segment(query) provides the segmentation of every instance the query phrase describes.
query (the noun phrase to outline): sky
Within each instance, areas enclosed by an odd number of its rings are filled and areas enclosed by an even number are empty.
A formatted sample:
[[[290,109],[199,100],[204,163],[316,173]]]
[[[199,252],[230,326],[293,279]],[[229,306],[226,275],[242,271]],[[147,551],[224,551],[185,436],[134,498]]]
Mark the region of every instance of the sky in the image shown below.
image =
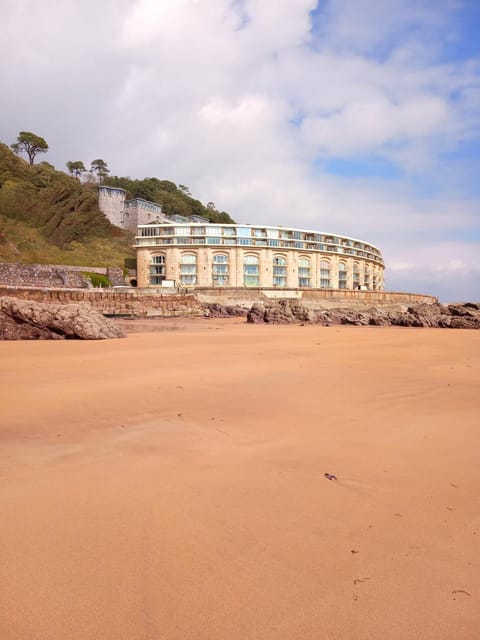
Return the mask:
[[[286,226],[342,234],[372,243],[382,251],[386,264],[386,289],[434,294],[444,301],[480,300],[480,0],[181,0],[0,0],[2,19],[0,46],[0,140],[10,145],[22,129],[45,137],[51,150],[43,158],[63,170],[68,160],[105,159],[113,175],[167,179],[188,186],[194,196],[229,212],[236,222]]]

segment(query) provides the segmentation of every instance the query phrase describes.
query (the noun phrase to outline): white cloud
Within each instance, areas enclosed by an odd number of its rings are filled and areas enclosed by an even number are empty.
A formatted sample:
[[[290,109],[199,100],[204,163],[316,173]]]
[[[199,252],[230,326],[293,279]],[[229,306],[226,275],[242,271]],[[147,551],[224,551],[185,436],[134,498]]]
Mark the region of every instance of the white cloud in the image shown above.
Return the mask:
[[[3,7],[3,35],[0,45],[0,70],[3,94],[0,124],[0,138],[11,143],[19,130],[33,130],[46,138],[51,148],[48,158],[61,168],[68,159],[105,157],[114,173],[136,177],[156,176],[187,184],[202,201],[212,200],[238,220],[323,229],[368,239],[385,252],[393,284],[437,286],[439,274],[421,260],[434,246],[448,263],[451,237],[466,236],[478,227],[479,209],[475,192],[469,192],[480,167],[461,158],[462,146],[480,137],[480,61],[439,58],[440,41],[457,37],[452,22],[458,10],[453,2],[439,1],[434,7],[426,0],[389,0],[385,2],[332,0],[318,4],[315,0],[207,0],[107,0],[103,3],[47,0],[40,5],[33,0],[6,0]],[[404,173],[401,178],[336,177],[324,172],[329,160],[353,158],[360,166],[363,156],[383,159]],[[447,268],[452,273],[474,273],[471,261]],[[456,249],[469,255],[471,245],[466,242]],[[460,155],[455,161],[444,162],[445,153]],[[479,289],[475,279],[469,277],[472,295]],[[426,281],[411,280],[421,270]]]

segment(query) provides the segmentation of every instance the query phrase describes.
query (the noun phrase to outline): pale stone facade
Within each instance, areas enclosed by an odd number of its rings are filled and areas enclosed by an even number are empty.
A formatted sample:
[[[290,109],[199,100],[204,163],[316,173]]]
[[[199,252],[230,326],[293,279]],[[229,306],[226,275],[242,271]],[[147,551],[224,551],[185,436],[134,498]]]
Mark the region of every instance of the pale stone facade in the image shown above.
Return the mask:
[[[131,200],[126,200],[126,190],[119,188],[102,185],[98,187],[98,196],[99,208],[106,216],[112,224],[135,233],[138,225],[148,224],[151,222],[164,222],[170,220],[162,211],[161,205],[139,198],[135,198]]]
[[[160,287],[164,281],[174,281],[177,286],[188,287],[250,287],[288,289],[299,288],[384,290],[384,263],[380,251],[372,245],[359,240],[331,234],[280,227],[189,223],[185,224],[152,224],[139,227],[136,238],[137,258],[137,278],[139,287]]]

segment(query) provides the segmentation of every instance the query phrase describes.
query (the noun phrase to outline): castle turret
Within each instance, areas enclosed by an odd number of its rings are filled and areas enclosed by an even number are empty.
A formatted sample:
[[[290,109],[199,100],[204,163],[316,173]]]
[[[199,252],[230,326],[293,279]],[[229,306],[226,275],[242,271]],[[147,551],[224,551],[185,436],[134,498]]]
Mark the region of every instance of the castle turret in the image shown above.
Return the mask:
[[[111,187],[102,185],[98,187],[98,202],[100,210],[102,211],[111,223],[119,227],[124,228],[124,216],[125,208],[126,192],[123,188]]]

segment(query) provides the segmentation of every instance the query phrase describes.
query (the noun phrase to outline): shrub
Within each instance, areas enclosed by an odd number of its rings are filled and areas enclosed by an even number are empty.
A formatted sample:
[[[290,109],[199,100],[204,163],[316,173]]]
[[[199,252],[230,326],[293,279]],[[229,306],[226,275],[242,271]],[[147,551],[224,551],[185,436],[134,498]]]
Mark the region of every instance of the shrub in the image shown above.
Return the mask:
[[[105,288],[113,286],[111,282],[107,276],[93,272],[82,272],[82,275],[90,280],[93,286],[94,287],[98,287]]]

